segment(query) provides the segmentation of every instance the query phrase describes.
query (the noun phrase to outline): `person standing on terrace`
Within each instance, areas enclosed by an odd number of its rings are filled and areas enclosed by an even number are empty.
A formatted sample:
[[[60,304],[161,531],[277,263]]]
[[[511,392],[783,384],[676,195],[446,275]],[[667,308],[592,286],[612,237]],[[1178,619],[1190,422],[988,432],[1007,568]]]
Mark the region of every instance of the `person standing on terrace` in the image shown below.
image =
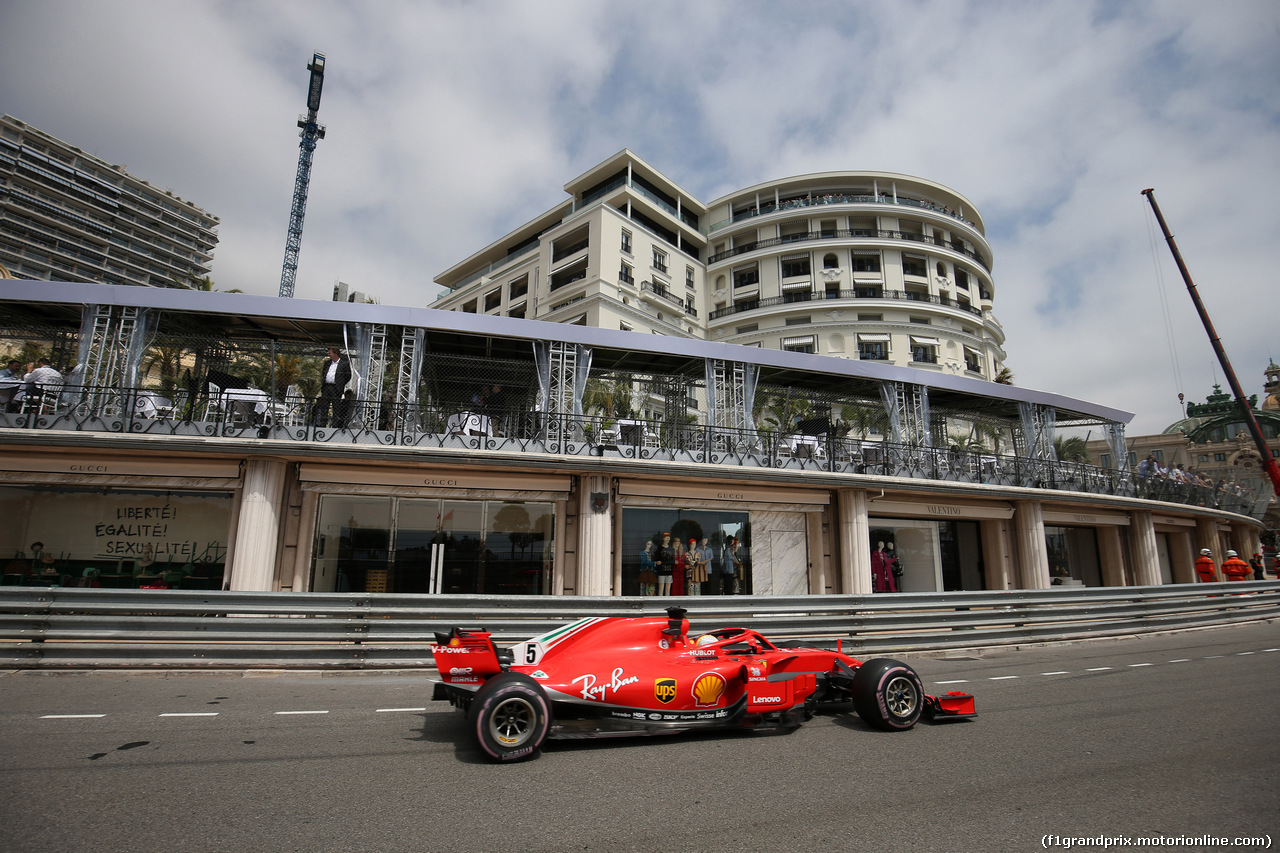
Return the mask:
[[[330,347],[328,351],[328,359],[321,364],[321,392],[312,415],[312,426],[329,426],[331,417],[336,420],[339,414],[339,405],[352,374],[350,362],[337,347]]]

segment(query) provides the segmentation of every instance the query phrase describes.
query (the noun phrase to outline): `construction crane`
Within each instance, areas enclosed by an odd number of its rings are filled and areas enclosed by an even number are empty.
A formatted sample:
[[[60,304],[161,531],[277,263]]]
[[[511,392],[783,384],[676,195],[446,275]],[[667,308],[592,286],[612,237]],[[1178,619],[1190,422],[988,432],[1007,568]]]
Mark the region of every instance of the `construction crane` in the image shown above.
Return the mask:
[[[1266,439],[1245,396],[1191,276],[1154,196],[1154,189],[1148,188],[1141,191],[1148,201],[1152,209],[1208,336],[1212,347],[1225,374],[1246,426],[1253,439],[1276,495],[1280,497],[1280,468],[1270,452]]]
[[[307,67],[310,72],[306,115],[299,118],[298,125],[301,130],[300,152],[279,292],[280,297],[293,298],[307,200],[311,168],[317,141],[325,137],[325,127],[317,123],[317,117],[324,77],[325,56],[315,52],[312,61]]]

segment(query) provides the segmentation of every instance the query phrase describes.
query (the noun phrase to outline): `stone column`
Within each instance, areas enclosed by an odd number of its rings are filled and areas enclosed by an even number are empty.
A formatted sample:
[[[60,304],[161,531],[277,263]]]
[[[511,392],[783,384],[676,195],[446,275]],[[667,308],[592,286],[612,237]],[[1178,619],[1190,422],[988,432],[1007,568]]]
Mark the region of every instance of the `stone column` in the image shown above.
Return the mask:
[[[868,501],[866,490],[857,489],[839,489],[837,493],[839,528],[837,546],[841,585],[840,591],[845,594],[868,595],[873,592],[871,565],[871,550],[869,538]]]
[[[1114,525],[1099,525],[1096,529],[1101,567],[1101,575],[1104,587],[1122,587],[1126,585],[1124,569],[1124,550],[1122,545],[1119,527]]]
[[[292,587],[294,591],[311,591],[311,560],[314,546],[315,534],[319,503],[318,494],[313,491],[303,491],[298,528],[298,539],[295,551],[295,560],[293,568],[293,582]]]
[[[985,582],[988,590],[1004,590],[1012,588],[1014,584],[1012,550],[1010,543],[1008,521],[1001,519],[985,519],[980,522],[980,533],[982,542]]]
[[[1018,560],[1017,573],[1019,588],[1028,589],[1047,589],[1051,587],[1042,508],[1041,502],[1035,501],[1020,501],[1016,505],[1014,518]]]
[[[1135,583],[1141,586],[1162,584],[1152,511],[1137,510],[1130,513],[1131,522],[1130,531],[1133,552]]]
[[[1225,580],[1221,573],[1221,565],[1225,555],[1220,547],[1216,520],[1211,518],[1198,518],[1197,523],[1197,530],[1196,534],[1197,544],[1195,549],[1197,558],[1201,549],[1211,549],[1215,570],[1215,580]]]
[[[276,560],[280,528],[281,503],[283,499],[287,462],[271,459],[251,459],[246,464],[230,579],[230,589],[240,591],[274,591],[276,587]]]
[[[825,550],[823,538],[823,514],[815,512],[804,512],[806,524],[806,534],[808,553],[808,594],[823,594],[826,590],[826,571]]]
[[[1169,552],[1172,573],[1174,582],[1182,584],[1195,582],[1194,560],[1198,553],[1193,549],[1193,540],[1189,531],[1179,531],[1168,534]]]
[[[577,594],[607,596],[611,594],[611,546],[612,542],[610,509],[612,502],[610,491],[610,477],[606,475],[582,475],[579,479],[580,488],[578,522],[578,577]],[[602,506],[594,505],[597,495],[602,495]]]

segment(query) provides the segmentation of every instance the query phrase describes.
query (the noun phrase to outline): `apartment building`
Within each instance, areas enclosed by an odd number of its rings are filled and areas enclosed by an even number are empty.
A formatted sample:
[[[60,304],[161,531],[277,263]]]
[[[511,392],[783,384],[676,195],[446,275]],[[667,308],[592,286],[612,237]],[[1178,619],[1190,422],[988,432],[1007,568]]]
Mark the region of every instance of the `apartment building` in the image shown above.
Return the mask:
[[[196,205],[10,116],[0,117],[0,264],[16,279],[102,283],[162,287],[191,287],[194,280],[209,275],[219,219]]]
[[[446,289],[435,308],[695,338],[885,363],[989,380],[998,376],[1005,359],[1003,328],[993,313],[993,257],[980,215],[966,197],[934,181],[881,172],[829,172],[760,183],[704,204],[633,153],[625,149],[563,186],[571,198],[435,277]]]

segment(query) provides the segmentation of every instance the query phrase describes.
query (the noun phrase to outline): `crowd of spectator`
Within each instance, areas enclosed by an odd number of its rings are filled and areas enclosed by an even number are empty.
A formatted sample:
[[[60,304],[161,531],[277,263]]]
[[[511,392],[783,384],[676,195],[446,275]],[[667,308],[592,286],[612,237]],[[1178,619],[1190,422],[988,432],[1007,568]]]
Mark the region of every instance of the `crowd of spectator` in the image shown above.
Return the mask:
[[[1201,506],[1221,507],[1225,497],[1246,500],[1254,497],[1252,489],[1233,480],[1222,478],[1217,480],[1196,468],[1187,468],[1181,463],[1166,467],[1151,454],[1138,463],[1135,473],[1138,496],[1152,499],[1161,500],[1184,496],[1196,498],[1195,503]]]

